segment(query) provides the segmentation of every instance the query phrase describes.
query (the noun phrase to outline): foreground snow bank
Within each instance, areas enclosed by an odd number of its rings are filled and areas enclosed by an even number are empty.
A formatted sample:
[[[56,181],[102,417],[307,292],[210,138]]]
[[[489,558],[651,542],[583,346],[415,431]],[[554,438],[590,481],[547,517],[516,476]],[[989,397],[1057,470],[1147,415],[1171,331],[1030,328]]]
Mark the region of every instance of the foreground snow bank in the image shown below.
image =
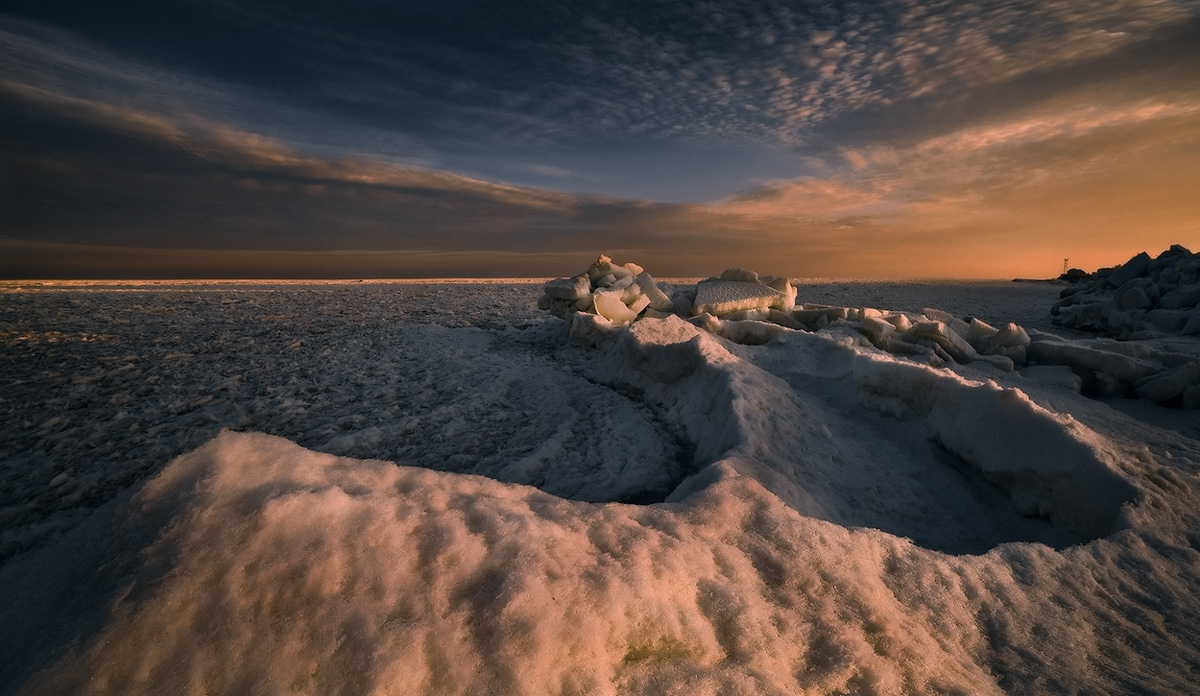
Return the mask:
[[[1188,670],[1165,661],[1195,658],[1195,625],[1145,635],[1139,624],[1123,619],[1139,602],[1116,588],[1152,583],[1160,603],[1191,602],[1193,590],[1136,534],[1059,553],[1039,544],[1005,545],[984,556],[949,557],[876,530],[846,527],[799,513],[785,485],[788,466],[816,479],[810,499],[840,515],[821,454],[839,443],[820,440],[818,415],[778,377],[728,351],[717,339],[675,318],[643,322],[615,339],[597,370],[686,421],[701,453],[721,458],[683,487],[673,504],[636,506],[568,501],[524,485],[313,452],[274,436],[228,432],[175,461],[127,501],[120,500],[58,544],[0,569],[0,587],[12,601],[2,612],[6,652],[34,671],[20,681],[17,693],[214,693],[277,691],[330,694],[351,685],[366,693],[461,694],[482,693],[996,693],[1033,688],[1109,691],[1114,673],[1159,690],[1181,687]],[[978,465],[1029,488],[1063,486],[1041,501],[1077,514],[1113,491],[1103,438],[1037,407],[1016,393],[873,353],[825,336],[809,336],[797,349],[842,361],[867,406],[928,430]],[[16,638],[75,602],[58,635],[75,637],[68,651],[33,653]],[[70,564],[79,586],[56,574]],[[88,587],[90,606],[71,597]],[[1175,494],[1193,497],[1177,480]],[[904,495],[893,485],[882,496]]]
[[[39,667],[18,693],[336,693],[350,686],[364,693],[459,694],[484,693],[951,693],[998,694],[1038,672],[1041,687],[1105,688],[1112,665],[1158,686],[1172,686],[1185,672],[1159,671],[1163,656],[1190,656],[1189,635],[1154,634],[1147,643],[1118,617],[1129,600],[1077,584],[1074,577],[1111,585],[1106,575],[1155,566],[1154,552],[1139,544],[1105,545],[1061,555],[1039,545],[1015,545],[986,556],[955,558],[921,550],[902,539],[871,530],[851,530],[800,515],[746,475],[725,478],[676,505],[645,507],[567,501],[524,486],[313,452],[272,436],[226,432],[199,450],[179,458],[136,493],[116,526],[84,527],[47,553],[99,561],[101,574],[116,574],[111,596],[97,597],[72,649]],[[12,592],[16,576],[26,583],[3,614],[10,631],[31,628],[44,610],[72,591],[27,559],[0,572],[0,587]],[[143,545],[115,544],[116,555],[95,559],[97,542],[116,532]],[[1181,601],[1187,588],[1167,583],[1156,589],[1162,601]],[[1033,655],[1027,649],[1048,632],[1059,638]],[[1107,622],[1111,630],[1090,632],[1094,622]]]
[[[931,626],[924,606],[906,607],[889,589],[911,572],[957,575],[953,562],[923,568],[904,541],[842,530],[801,518],[749,479],[729,481],[682,507],[599,506],[566,501],[524,486],[315,453],[269,435],[228,433],[175,462],[134,496],[126,525],[162,527],[163,534],[138,553],[146,564],[129,578],[100,629],[75,652],[33,677],[22,693],[217,693],[273,691],[336,693],[351,685],[363,693],[674,693],[923,692],[1001,693],[973,655],[981,647],[971,610],[944,614]],[[894,557],[892,571],[879,566],[880,556]]]

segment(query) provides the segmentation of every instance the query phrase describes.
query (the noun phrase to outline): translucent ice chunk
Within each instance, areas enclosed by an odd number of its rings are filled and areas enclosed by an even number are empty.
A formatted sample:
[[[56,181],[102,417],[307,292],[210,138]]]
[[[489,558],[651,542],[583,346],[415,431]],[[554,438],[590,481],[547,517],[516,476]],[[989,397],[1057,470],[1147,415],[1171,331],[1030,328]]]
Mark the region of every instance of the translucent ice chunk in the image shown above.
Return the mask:
[[[598,314],[617,324],[628,324],[637,319],[637,312],[633,311],[621,301],[621,293],[617,291],[598,290],[593,295],[594,306]]]
[[[543,290],[546,295],[554,298],[572,300],[579,300],[589,295],[591,290],[589,277],[585,274],[570,278],[558,278],[545,283]]]
[[[672,300],[658,286],[653,277],[649,273],[643,272],[636,277],[636,282],[642,293],[649,298],[649,306],[657,311],[668,312],[672,310]]]

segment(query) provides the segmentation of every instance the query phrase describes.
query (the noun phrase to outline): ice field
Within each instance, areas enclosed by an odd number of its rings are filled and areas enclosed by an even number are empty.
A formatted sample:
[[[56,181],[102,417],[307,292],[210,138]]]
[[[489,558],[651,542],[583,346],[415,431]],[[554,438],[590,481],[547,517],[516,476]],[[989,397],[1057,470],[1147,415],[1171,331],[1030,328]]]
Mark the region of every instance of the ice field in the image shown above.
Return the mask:
[[[738,343],[673,315],[615,328],[539,310],[542,282],[66,282],[0,285],[0,693],[623,694],[1200,694],[1200,412],[1125,397],[1084,397],[1071,367],[1044,365],[1006,369],[985,361],[939,364],[877,348],[859,326],[836,321],[818,331],[775,328],[756,345]],[[1062,285],[1045,283],[871,283],[813,280],[796,282],[797,302],[917,313],[926,307],[1051,336],[1061,352],[1097,345],[1094,338],[1050,323]],[[1155,355],[1187,354],[1196,341],[1158,338]]]

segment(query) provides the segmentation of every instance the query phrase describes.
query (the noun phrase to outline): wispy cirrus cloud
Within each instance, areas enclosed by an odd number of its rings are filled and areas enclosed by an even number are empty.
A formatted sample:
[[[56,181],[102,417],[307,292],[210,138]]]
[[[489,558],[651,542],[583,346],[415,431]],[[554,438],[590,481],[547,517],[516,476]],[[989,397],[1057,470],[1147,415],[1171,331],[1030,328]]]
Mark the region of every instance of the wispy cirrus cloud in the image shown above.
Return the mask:
[[[1040,83],[1107,80],[1105,65],[1090,73],[1079,66],[1196,21],[1198,8],[1172,0],[956,2],[863,2],[798,4],[759,0],[605,6],[573,1],[514,6],[464,2],[437,7],[349,2],[337,9],[251,0],[205,5],[211,23],[242,39],[233,46],[259,41],[271,50],[241,73],[221,63],[219,79],[169,72],[111,56],[65,33],[10,21],[5,43],[37,85],[120,105],[140,92],[308,148],[340,149],[487,178],[587,189],[632,179],[658,192],[666,185],[598,155],[593,143],[640,143],[669,155],[674,148],[700,143],[741,148],[749,158],[755,148],[775,148],[794,161],[916,131],[926,138],[932,123],[952,132],[973,115],[964,102],[1003,111],[1038,98],[1009,87],[1000,98],[987,95],[997,85],[1038,73]],[[590,169],[601,176],[554,177],[537,172]],[[718,161],[692,175],[720,179]],[[724,178],[727,192],[743,187]]]
[[[787,145],[802,145],[810,139],[812,129],[850,111],[948,92],[950,97],[1039,71],[1050,71],[1113,52],[1195,18],[1195,8],[1158,0],[1124,0],[1120,2],[1017,2],[997,3],[929,2],[845,3],[837,7],[763,2],[726,2],[695,6],[656,5],[653,9],[613,17],[582,8],[580,24],[588,30],[585,38],[572,35],[543,49],[563,56],[563,72],[544,76],[545,84],[510,94],[508,105],[549,117],[573,111],[599,129],[626,129],[647,133],[753,137]]]
[[[983,2],[892,0],[888,2],[790,3],[768,0],[606,5],[573,1],[529,4],[451,3],[442,12],[420,5],[348,2],[336,9],[259,0],[206,4],[215,22],[274,47],[267,78],[248,68],[242,80],[225,67],[221,76],[296,104],[360,118],[377,125],[391,121],[432,138],[470,138],[471,131],[542,146],[589,137],[691,137],[750,138],[791,147],[813,142],[813,129],[851,112],[918,98],[956,98],[972,90],[1101,57],[1196,19],[1197,7],[1172,0],[1083,0]]]

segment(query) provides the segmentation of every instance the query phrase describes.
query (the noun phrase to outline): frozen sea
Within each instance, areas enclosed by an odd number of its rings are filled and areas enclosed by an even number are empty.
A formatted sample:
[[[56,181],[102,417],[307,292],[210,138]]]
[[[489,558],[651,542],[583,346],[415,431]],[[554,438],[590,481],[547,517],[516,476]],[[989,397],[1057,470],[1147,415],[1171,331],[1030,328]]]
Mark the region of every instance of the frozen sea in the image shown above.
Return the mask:
[[[1200,693],[1200,418],[1196,412],[1078,395],[1067,367],[1005,372],[980,364],[935,368],[873,349],[851,331],[785,332],[762,346],[735,345],[677,319],[643,320],[616,334],[590,335],[536,309],[541,281],[0,282],[0,694],[1141,694]],[[1082,338],[1050,324],[1049,309],[1062,287],[1051,283],[896,283],[801,280],[799,301],[910,311],[925,307]]]

